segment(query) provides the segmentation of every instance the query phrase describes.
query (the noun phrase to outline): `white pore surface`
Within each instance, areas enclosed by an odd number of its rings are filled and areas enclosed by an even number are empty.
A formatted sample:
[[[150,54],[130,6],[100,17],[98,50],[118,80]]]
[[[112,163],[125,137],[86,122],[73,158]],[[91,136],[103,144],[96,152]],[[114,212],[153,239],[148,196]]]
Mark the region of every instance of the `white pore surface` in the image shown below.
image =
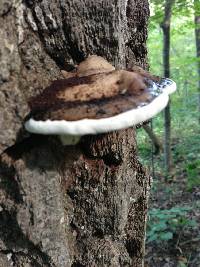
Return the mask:
[[[165,92],[169,95],[175,92],[176,90],[176,83],[169,79],[165,79],[167,80],[171,82],[172,82],[172,84],[168,86],[165,87],[167,88],[164,88],[164,92]]]
[[[33,119],[29,119],[25,124],[25,127],[27,131],[34,133],[46,135],[76,135],[80,136],[90,134],[96,134],[108,132],[128,128],[150,119],[156,115],[166,107],[169,99],[168,95],[176,90],[176,85],[173,81],[173,83],[165,88],[164,92],[158,96],[150,103],[146,105],[133,109],[112,117],[99,119],[84,119],[76,121],[55,120],[53,121],[49,120],[43,121],[37,121]],[[167,87],[171,87],[172,88],[167,90],[166,91]]]

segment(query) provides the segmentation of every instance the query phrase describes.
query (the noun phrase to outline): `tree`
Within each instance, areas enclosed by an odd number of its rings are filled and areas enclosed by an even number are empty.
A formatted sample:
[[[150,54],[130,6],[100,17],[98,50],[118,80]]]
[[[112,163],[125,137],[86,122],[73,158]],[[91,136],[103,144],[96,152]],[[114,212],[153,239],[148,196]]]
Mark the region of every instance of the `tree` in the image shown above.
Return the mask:
[[[159,154],[160,151],[163,151],[163,147],[161,142],[157,136],[155,134],[152,129],[149,125],[143,125],[144,130],[145,130],[152,142],[154,146],[154,153],[155,155]]]
[[[0,266],[54,266],[59,267],[74,266],[143,266],[145,227],[148,195],[150,184],[150,178],[137,159],[134,128],[104,135],[84,137],[78,146],[63,147],[56,137],[48,137],[28,135],[22,127],[23,119],[29,110],[27,104],[28,99],[44,89],[52,79],[62,78],[60,69],[71,70],[89,54],[97,54],[104,57],[117,67],[127,67],[135,63],[143,67],[147,67],[146,56],[147,21],[149,16],[148,0],[124,1],[105,0],[91,1],[87,0],[59,1],[4,1],[0,5],[0,20],[1,26],[0,37],[1,47],[0,82],[1,86],[0,97],[1,126],[0,143],[1,152],[0,169],[1,184],[0,191],[1,200],[0,209]]]
[[[198,0],[194,0],[194,4],[195,16],[194,20],[195,24],[195,31],[196,45],[196,49],[197,61],[198,59],[197,64],[198,82],[198,105],[199,115],[200,113],[200,2]],[[200,114],[199,116],[199,124],[200,122]]]
[[[170,77],[170,28],[171,18],[172,8],[174,1],[175,0],[166,0],[165,3],[165,8],[163,21],[161,25],[163,32],[163,59],[164,73],[164,77]],[[165,164],[166,174],[169,174],[171,169],[172,162],[171,151],[171,128],[170,107],[170,103],[169,103],[166,108],[164,112],[164,119],[165,137],[164,148]]]

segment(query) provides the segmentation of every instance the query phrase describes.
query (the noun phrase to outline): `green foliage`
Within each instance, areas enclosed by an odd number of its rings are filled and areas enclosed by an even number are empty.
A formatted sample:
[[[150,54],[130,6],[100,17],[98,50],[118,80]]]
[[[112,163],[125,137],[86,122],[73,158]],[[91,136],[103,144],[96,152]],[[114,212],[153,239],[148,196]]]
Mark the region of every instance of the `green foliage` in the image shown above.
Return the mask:
[[[187,267],[188,265],[188,264],[183,262],[179,262],[178,265],[178,267]]]
[[[197,225],[196,221],[191,219],[188,219],[186,215],[192,209],[189,207],[174,207],[168,210],[154,209],[153,209],[149,211],[149,220],[147,226],[147,242],[150,242],[155,241],[156,243],[160,243],[164,241],[168,241],[174,238],[183,228],[188,227],[193,227]]]
[[[198,0],[194,0],[194,4],[195,12],[196,16],[200,16],[200,1]]]
[[[197,68],[197,63],[194,30],[194,16],[193,1],[185,1],[177,0],[174,7],[172,19],[171,36],[171,49],[170,60],[171,78],[177,82],[177,92],[171,96],[172,142],[174,144],[173,151],[173,160],[175,164],[178,163],[177,169],[181,169],[186,170],[188,178],[195,175],[188,174],[187,165],[191,163],[196,159],[200,157],[199,127],[198,122],[198,100],[197,87],[198,83]],[[163,1],[156,0],[158,1],[151,1],[152,11],[153,16],[151,17],[150,22],[148,44],[148,50],[150,70],[151,72],[161,76],[163,75],[162,57],[163,41],[163,34],[159,24],[159,20],[155,16],[159,11],[161,16],[163,16]],[[151,165],[151,161],[150,157],[151,151],[151,143],[143,130],[139,130],[138,133],[138,139],[139,151],[144,164]],[[153,129],[157,136],[162,140],[164,135],[163,120],[163,114],[159,114],[153,121]],[[163,162],[162,157],[154,159],[154,161],[156,172],[163,169]],[[190,180],[186,188],[192,188]],[[180,6],[181,8],[180,12],[176,11]],[[194,155],[192,159],[188,156],[192,154]]]
[[[172,0],[173,4],[172,14],[173,18],[175,18],[183,21],[189,17],[192,17],[194,13],[199,14],[200,11],[199,6],[200,8],[199,0],[176,0],[174,1]],[[151,0],[150,3],[151,18],[150,23],[150,29],[152,30],[158,27],[162,23],[164,15],[165,3],[165,1],[157,0]],[[194,29],[194,24],[192,23],[191,22],[190,27],[192,26]],[[189,23],[185,26],[188,27]],[[195,4],[193,3],[196,2]]]
[[[200,160],[196,160],[192,162],[188,164],[187,164],[186,168],[187,172],[187,187],[188,191],[190,191],[196,186],[200,186]]]
[[[171,20],[171,39],[170,62],[171,77],[177,84],[177,92],[171,96],[171,124],[172,146],[173,168],[170,183],[163,180],[163,168],[164,164],[163,155],[154,156],[154,181],[151,193],[157,201],[156,208],[149,210],[149,220],[147,224],[147,242],[152,248],[156,244],[175,245],[180,244],[180,239],[187,242],[188,235],[196,234],[198,225],[196,221],[190,218],[190,214],[197,216],[195,211],[199,210],[200,206],[200,201],[195,199],[193,194],[194,188],[196,195],[197,186],[200,186],[200,145],[199,138],[200,130],[198,122],[198,85],[197,64],[199,60],[196,56],[195,31],[194,15],[200,15],[200,0],[176,0],[174,4]],[[163,50],[163,33],[160,24],[163,20],[165,1],[157,0],[151,0],[151,15],[149,27],[148,50],[150,70],[154,74],[162,76],[163,74],[162,54]],[[152,144],[145,132],[140,128],[137,136],[139,151],[141,159],[144,165],[148,165],[150,170],[153,170],[151,158]],[[153,120],[153,131],[161,141],[164,137],[163,114],[161,114]],[[171,207],[174,201],[180,203],[178,207],[162,209],[157,208],[158,201],[164,207],[168,207],[169,202]],[[177,267],[182,267],[189,266],[187,256],[185,260],[179,259]],[[183,196],[182,203],[180,201],[180,196]],[[187,189],[190,193],[184,193]],[[187,252],[191,250],[187,248]]]

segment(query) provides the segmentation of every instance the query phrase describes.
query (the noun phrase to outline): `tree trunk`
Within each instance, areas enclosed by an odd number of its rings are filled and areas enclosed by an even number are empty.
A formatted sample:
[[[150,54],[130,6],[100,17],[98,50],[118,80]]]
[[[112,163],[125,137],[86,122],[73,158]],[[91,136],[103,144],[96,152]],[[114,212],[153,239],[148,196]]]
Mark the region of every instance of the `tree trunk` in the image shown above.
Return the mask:
[[[159,139],[150,127],[149,125],[143,125],[144,130],[145,130],[152,142],[154,147],[154,153],[155,155],[159,154],[160,151],[163,151],[163,147],[161,141]]]
[[[0,266],[34,267],[45,266],[57,267],[100,266],[134,266],[138,267],[143,266],[145,226],[150,178],[137,159],[135,136],[134,128],[97,136],[84,136],[79,145],[63,147],[57,138],[27,134],[22,126],[24,116],[29,110],[27,104],[28,99],[40,92],[54,79],[61,77],[60,68],[69,70],[90,54],[97,54],[106,58],[117,67],[125,67],[136,63],[146,68],[146,52],[147,22],[149,14],[148,1],[134,0],[123,1],[105,0],[91,1],[87,0],[61,1],[13,1],[3,0],[0,4],[0,21],[1,25],[0,38],[0,86],[0,106],[1,120],[0,147],[1,151],[0,172]]]
[[[163,32],[163,57],[164,77],[170,78],[170,28],[171,18],[172,8],[174,1],[175,0],[166,0],[165,3],[164,19],[161,25]],[[164,146],[164,155],[165,167],[166,175],[169,175],[171,170],[172,163],[171,148],[171,127],[170,106],[170,101],[164,111],[164,127],[165,131]]]
[[[199,123],[200,125],[200,4],[198,0],[196,0],[194,1],[195,17],[195,29],[196,47],[196,52],[198,61],[197,64],[198,82],[198,110],[199,118],[198,116]]]

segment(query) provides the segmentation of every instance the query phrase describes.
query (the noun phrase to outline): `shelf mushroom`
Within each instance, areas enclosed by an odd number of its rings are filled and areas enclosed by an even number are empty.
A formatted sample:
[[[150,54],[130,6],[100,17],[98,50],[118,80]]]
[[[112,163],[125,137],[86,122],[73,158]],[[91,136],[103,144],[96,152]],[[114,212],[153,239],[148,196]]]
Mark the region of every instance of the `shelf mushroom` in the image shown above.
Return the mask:
[[[169,94],[173,93],[176,89],[176,83],[169,79],[156,77],[138,67],[128,70],[116,70],[114,67],[101,57],[95,56],[91,56],[78,65],[76,72],[64,73],[66,79],[56,80],[39,95],[31,99],[29,103],[31,111],[25,120],[25,126],[26,130],[32,133],[47,135],[59,135],[63,144],[75,144],[79,141],[81,136],[99,134],[127,128],[145,122],[153,117],[166,107],[169,99]]]

